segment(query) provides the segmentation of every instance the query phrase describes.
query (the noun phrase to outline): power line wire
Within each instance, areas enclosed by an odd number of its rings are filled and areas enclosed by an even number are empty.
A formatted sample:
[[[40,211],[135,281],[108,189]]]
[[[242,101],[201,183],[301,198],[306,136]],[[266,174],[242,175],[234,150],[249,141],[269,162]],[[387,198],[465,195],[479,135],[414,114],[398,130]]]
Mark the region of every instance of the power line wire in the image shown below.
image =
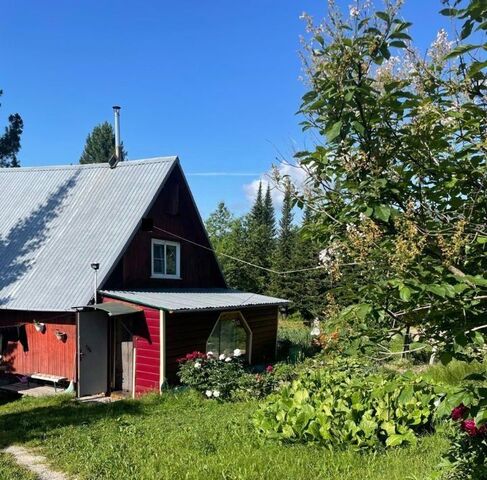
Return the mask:
[[[286,271],[278,271],[270,268],[264,267],[236,257],[223,253],[218,253],[212,248],[198,243],[176,234],[172,232],[166,230],[159,227],[154,226],[153,228],[162,232],[170,235],[181,240],[189,243],[204,249],[210,251],[216,255],[222,256],[230,259],[264,271],[278,275],[286,275],[294,273],[317,270],[325,268],[325,266],[318,265],[318,266]]]

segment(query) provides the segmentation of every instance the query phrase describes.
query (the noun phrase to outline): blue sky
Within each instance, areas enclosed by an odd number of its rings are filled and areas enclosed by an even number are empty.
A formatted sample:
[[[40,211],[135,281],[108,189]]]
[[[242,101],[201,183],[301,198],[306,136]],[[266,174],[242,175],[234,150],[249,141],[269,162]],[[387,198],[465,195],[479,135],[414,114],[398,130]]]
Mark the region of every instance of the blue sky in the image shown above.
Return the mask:
[[[248,185],[266,172],[279,154],[290,157],[294,148],[302,146],[304,141],[296,114],[304,88],[300,81],[299,36],[304,30],[298,15],[304,10],[320,18],[325,12],[326,0],[117,0],[47,0],[3,1],[0,22],[0,40],[2,59],[0,86],[4,91],[0,119],[2,129],[8,113],[19,112],[25,123],[20,159],[23,166],[77,163],[87,135],[96,124],[106,120],[112,121],[112,104],[122,105],[122,138],[131,159],[178,154],[203,216],[207,216],[221,199],[237,214],[248,209]],[[441,0],[405,0],[404,17],[414,23],[413,34],[420,46],[425,47],[434,39],[436,32],[448,20],[436,14],[441,7]],[[219,172],[233,175],[198,175]],[[347,8],[350,0],[338,2]]]

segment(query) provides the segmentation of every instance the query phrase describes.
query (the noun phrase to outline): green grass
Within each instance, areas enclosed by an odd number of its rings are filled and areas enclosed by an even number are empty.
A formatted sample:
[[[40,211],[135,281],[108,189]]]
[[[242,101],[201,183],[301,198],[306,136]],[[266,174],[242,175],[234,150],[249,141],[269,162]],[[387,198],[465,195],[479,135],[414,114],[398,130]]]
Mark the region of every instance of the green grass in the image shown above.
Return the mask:
[[[4,453],[0,453],[0,479],[5,480],[35,480],[38,478],[36,476],[24,469],[18,466],[10,455]]]
[[[483,363],[477,362],[468,363],[460,361],[454,360],[447,364],[448,365],[437,364],[427,368],[423,375],[427,379],[440,383],[443,383],[449,385],[459,385],[465,376],[472,373],[484,373],[487,368],[487,361]]]
[[[318,446],[288,445],[261,442],[252,429],[249,418],[256,407],[255,403],[224,404],[206,400],[193,392],[187,391],[176,395],[169,393],[162,396],[149,396],[137,401],[122,401],[107,405],[77,404],[66,398],[23,399],[0,406],[0,448],[12,443],[41,448],[55,468],[75,475],[79,479],[188,479],[262,480],[311,478],[333,480],[424,479],[434,470],[446,445],[446,439],[439,433],[422,438],[416,447],[395,449],[381,454],[365,454],[349,451],[332,453]],[[28,477],[17,476],[21,480]],[[0,475],[1,479],[10,477]]]

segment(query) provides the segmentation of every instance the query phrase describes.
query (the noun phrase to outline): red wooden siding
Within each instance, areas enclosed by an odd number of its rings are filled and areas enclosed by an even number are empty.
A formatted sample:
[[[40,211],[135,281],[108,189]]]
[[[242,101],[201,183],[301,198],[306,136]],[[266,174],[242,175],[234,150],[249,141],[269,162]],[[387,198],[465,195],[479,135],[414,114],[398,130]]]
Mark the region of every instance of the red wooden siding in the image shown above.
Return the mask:
[[[166,314],[166,375],[170,383],[177,382],[178,359],[193,351],[205,351],[207,340],[221,312],[217,311],[203,312]],[[276,307],[257,307],[240,310],[252,331],[252,362],[257,363],[274,360],[277,334],[277,324],[278,320]]]
[[[41,373],[62,376],[74,381],[76,372],[76,334],[75,315],[71,313],[62,314],[54,312],[22,312],[0,311],[0,326],[9,326],[25,324],[27,337],[28,351],[24,351],[20,342],[9,342],[9,353],[5,355],[4,362],[8,364],[10,371],[20,375],[26,375],[34,373]],[[33,323],[34,319],[47,325],[44,333],[37,332]],[[56,329],[67,333],[67,338],[65,342],[58,340],[55,335]]]
[[[134,332],[137,333],[133,338],[134,346],[136,348],[135,373],[135,393],[139,394],[150,391],[160,391],[160,312],[159,310],[113,299],[107,297],[103,297],[102,302],[115,302],[124,303],[142,309],[140,316],[135,319]]]
[[[216,287],[225,287],[225,283],[217,262],[213,253],[209,251],[178,239],[155,229],[151,231],[145,231],[141,227],[129,245],[122,259],[115,268],[111,276],[102,287],[106,289],[141,288],[147,287],[152,288],[162,287],[179,288],[201,287],[205,288]],[[147,217],[153,220],[153,225],[203,245],[209,246],[208,240],[191,197],[189,190],[186,186],[179,165],[171,174],[159,196],[156,200]],[[181,279],[177,280],[163,279],[151,279],[151,238],[170,240],[180,242],[181,246]]]
[[[138,394],[153,390],[160,391],[160,310],[144,307],[144,315],[149,335],[149,339],[137,335],[134,340],[134,345],[136,349],[135,386],[135,393]]]

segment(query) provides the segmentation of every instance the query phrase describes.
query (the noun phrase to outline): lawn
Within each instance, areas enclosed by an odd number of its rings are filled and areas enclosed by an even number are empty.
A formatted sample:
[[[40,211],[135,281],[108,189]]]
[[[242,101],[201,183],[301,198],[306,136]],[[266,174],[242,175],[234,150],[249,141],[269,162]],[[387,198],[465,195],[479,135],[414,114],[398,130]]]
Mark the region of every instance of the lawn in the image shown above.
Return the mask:
[[[26,470],[20,467],[16,464],[11,456],[4,453],[0,453],[0,479],[5,480],[35,480],[38,478]]]
[[[272,443],[261,443],[253,431],[249,419],[257,404],[249,403],[224,404],[206,400],[191,391],[161,396],[148,396],[138,401],[121,401],[107,405],[77,404],[68,398],[22,399],[0,406],[0,448],[13,443],[40,448],[56,469],[75,474],[78,479],[148,479],[161,478],[184,479],[283,479],[316,478],[331,480],[424,479],[435,467],[447,442],[441,433],[424,437],[416,447],[404,449],[398,448],[382,454],[368,455],[349,451],[332,453],[319,447],[296,445],[284,446]],[[6,457],[0,457],[0,478],[25,480],[31,478],[16,471]]]

